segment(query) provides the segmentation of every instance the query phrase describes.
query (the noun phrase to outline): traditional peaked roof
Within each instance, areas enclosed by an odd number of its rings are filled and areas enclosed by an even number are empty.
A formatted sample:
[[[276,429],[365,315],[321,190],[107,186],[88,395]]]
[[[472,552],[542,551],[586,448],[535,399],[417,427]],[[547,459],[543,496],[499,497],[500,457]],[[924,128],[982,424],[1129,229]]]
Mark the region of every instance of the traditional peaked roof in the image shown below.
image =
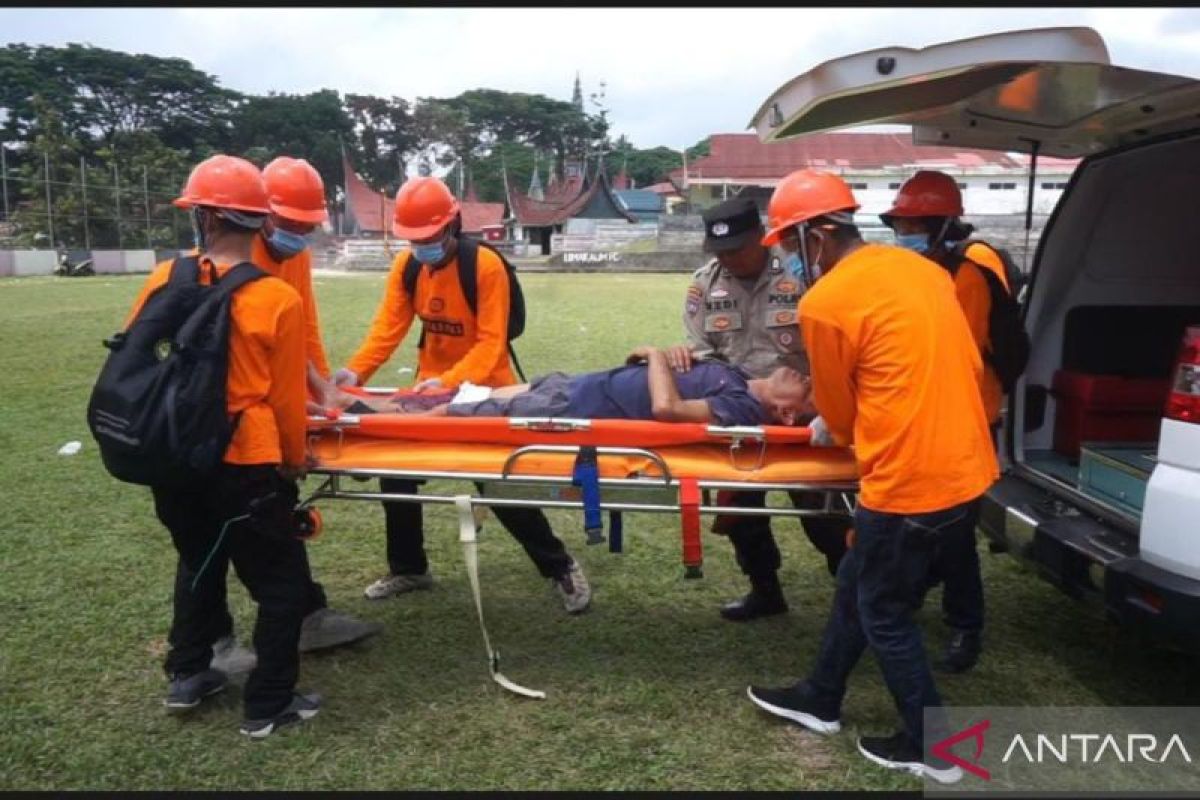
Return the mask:
[[[354,170],[347,156],[343,155],[344,180],[346,188],[347,205],[360,231],[392,233],[390,225],[393,215],[393,200],[369,187]],[[503,224],[505,203],[478,203],[473,187],[467,191],[467,199],[460,201],[464,233],[480,233],[484,227],[499,226]]]
[[[779,179],[794,170],[808,167],[835,171],[874,170],[915,167],[946,168],[994,167],[1017,169],[1023,166],[1021,161],[1007,154],[993,151],[937,146],[914,145],[908,133],[851,133],[840,132],[808,135],[769,144],[761,142],[754,133],[718,134],[711,136],[710,154],[688,163],[688,179],[726,179],[732,182]],[[674,180],[682,179],[683,169],[676,169],[669,176]]]
[[[599,168],[593,180],[589,183],[581,176],[573,176],[567,180],[551,184],[553,191],[548,187],[544,199],[538,200],[509,190],[509,205],[518,224],[524,227],[546,227],[565,224],[570,218],[579,216],[589,208],[596,210],[602,208],[609,213],[602,215],[625,219],[631,223],[637,223],[637,219],[616,197],[603,169]]]

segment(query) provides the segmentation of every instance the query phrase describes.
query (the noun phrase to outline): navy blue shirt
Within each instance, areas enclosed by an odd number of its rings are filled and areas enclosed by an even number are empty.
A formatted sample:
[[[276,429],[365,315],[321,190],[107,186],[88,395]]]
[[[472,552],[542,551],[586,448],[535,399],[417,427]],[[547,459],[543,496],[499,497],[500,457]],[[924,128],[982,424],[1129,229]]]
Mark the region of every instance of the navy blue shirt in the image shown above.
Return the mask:
[[[599,372],[579,374],[571,379],[568,416],[575,418],[653,420],[647,365],[635,365]],[[683,373],[672,372],[679,395],[686,400],[706,399],[714,423],[724,426],[767,424],[767,411],[748,390],[748,375],[737,368],[718,362],[694,363],[691,370]]]

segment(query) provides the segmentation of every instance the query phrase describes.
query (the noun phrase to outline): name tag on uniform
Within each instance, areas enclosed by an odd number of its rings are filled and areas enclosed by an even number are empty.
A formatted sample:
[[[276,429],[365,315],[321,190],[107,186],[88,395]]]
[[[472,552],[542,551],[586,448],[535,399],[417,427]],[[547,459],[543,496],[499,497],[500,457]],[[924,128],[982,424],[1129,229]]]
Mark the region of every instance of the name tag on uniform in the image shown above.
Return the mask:
[[[734,331],[742,329],[742,315],[737,312],[730,312],[726,313],[710,314],[705,316],[704,325],[704,332],[708,333]]]
[[[465,332],[463,323],[453,321],[438,319],[423,319],[424,329],[431,334],[458,337],[463,337]]]

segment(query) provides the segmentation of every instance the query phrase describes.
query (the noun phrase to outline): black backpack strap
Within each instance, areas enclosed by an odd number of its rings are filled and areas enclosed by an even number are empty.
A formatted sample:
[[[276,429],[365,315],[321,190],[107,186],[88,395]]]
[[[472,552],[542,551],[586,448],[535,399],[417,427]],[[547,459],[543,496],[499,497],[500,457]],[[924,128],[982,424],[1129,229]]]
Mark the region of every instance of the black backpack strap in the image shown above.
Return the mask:
[[[477,275],[478,253],[480,248],[487,248],[499,258],[507,273],[511,273],[511,266],[501,252],[486,244],[463,236],[459,241],[459,250],[458,259],[460,284],[465,298],[472,313],[477,315]],[[506,336],[507,348],[510,358],[519,378],[523,383],[527,381],[511,342]],[[511,275],[506,275],[511,281]]]
[[[478,243],[474,240],[464,236],[458,239],[458,250],[457,257],[459,282],[469,309],[473,315],[477,316],[477,279]]]
[[[177,257],[172,263],[167,284],[173,288],[185,285],[193,285],[198,282],[200,265],[199,257],[195,255]]]
[[[229,269],[216,283],[216,297],[223,299],[231,294],[246,284],[261,278],[267,277],[267,273],[250,262],[242,262]]]
[[[410,250],[403,268],[402,281],[404,289],[409,298],[411,304],[415,307],[415,298],[416,288],[423,264],[415,258]],[[423,348],[426,336],[426,332],[422,322],[421,330],[416,348]]]

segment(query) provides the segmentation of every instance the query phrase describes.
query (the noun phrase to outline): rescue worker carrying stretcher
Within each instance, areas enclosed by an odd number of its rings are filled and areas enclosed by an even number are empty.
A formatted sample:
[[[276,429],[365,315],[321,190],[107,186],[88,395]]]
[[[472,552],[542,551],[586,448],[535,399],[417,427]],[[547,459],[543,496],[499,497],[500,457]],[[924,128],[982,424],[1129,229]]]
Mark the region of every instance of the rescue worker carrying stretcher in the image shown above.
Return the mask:
[[[393,261],[384,293],[365,339],[344,367],[333,376],[338,386],[363,385],[399,346],[417,316],[422,324],[415,389],[422,391],[445,391],[465,383],[498,388],[516,383],[510,360],[507,332],[510,309],[509,281],[502,258],[484,246],[460,244],[462,222],[459,202],[440,179],[421,176],[404,182],[395,198],[393,231],[410,243]],[[541,509],[495,507],[492,512],[527,552],[542,575],[552,581],[569,613],[580,613],[590,605],[591,591],[581,567],[553,532]],[[432,580],[423,544],[422,506],[418,503],[384,502],[389,573],[365,588],[365,596],[377,600],[402,592],[431,588]],[[476,312],[471,312],[460,277],[459,251],[468,246],[476,246]],[[417,492],[417,481],[380,479],[382,492],[411,494]],[[405,270],[411,258],[421,264],[411,297],[405,285]]]
[[[307,407],[309,413],[320,413],[326,404],[329,369],[322,341],[311,277],[311,252],[306,235],[327,218],[323,181],[317,171],[305,160],[279,156],[262,171],[270,213],[253,241],[250,261],[268,274],[280,278],[297,292],[301,300],[305,330],[306,372],[310,395]],[[383,628],[379,623],[365,622],[346,613],[330,608],[322,585],[314,580],[306,557],[309,591],[309,605],[301,631],[299,650],[305,652],[343,646],[377,634]],[[239,643],[232,628],[232,618],[226,609],[223,616],[228,619],[228,631],[213,646],[212,667],[230,674],[246,672],[253,668],[256,654]]]
[[[233,631],[226,599],[226,577],[230,562],[258,605],[254,642],[258,657],[243,690],[245,718],[240,731],[255,738],[267,737],[280,725],[310,718],[318,712],[320,696],[296,694],[302,621],[311,604],[310,577],[304,543],[293,535],[296,480],[306,470],[305,347],[302,302],[293,288],[275,277],[263,277],[241,286],[232,298],[225,403],[228,416],[238,421],[220,466],[211,479],[192,486],[152,485],[156,515],[169,532],[178,554],[172,623],[165,666],[170,681],[165,703],[169,710],[188,710],[227,686],[227,673],[212,667],[213,644]],[[238,265],[248,261],[270,208],[259,169],[243,159],[218,154],[195,167],[175,205],[190,210],[199,254],[199,282],[209,286]],[[168,285],[175,262],[165,262],[148,276],[125,324],[128,329],[152,294]]]
[[[903,722],[892,737],[860,737],[857,749],[871,762],[949,783],[961,779],[962,770],[932,754],[930,747],[950,733],[914,615],[938,551],[952,538],[974,531],[983,494],[999,476],[979,389],[982,363],[947,272],[931,261],[903,248],[864,242],[852,220],[858,205],[848,185],[836,175],[804,169],[784,178],[770,199],[767,245],[779,244],[812,285],[799,303],[802,335],[811,366],[814,401],[822,422],[809,425],[838,445],[853,445],[860,478],[859,504],[854,514],[854,541],[838,568],[836,592],[818,655],[806,679],[782,688],[748,687],[749,698],[760,708],[822,734],[837,733],[849,677],[867,647],[873,651]]]
[[[801,277],[787,272],[761,241],[765,233],[756,203],[748,198],[732,198],[704,212],[705,231],[703,249],[715,257],[694,273],[686,298],[683,319],[693,359],[716,359],[739,367],[755,378],[765,377],[781,365],[809,373],[798,324],[796,307],[804,288]],[[781,559],[768,517],[729,515],[715,518],[713,532],[728,535],[741,570],[750,579],[750,593],[722,607],[720,613],[727,620],[744,621],[788,611],[778,577]],[[834,574],[845,551],[845,522],[835,517],[810,517],[802,520],[802,527],[814,547],[824,555],[830,574]],[[765,491],[720,491],[717,504],[744,507],[765,507]],[[818,493],[790,492],[790,499],[797,509],[820,508],[824,499]]]

